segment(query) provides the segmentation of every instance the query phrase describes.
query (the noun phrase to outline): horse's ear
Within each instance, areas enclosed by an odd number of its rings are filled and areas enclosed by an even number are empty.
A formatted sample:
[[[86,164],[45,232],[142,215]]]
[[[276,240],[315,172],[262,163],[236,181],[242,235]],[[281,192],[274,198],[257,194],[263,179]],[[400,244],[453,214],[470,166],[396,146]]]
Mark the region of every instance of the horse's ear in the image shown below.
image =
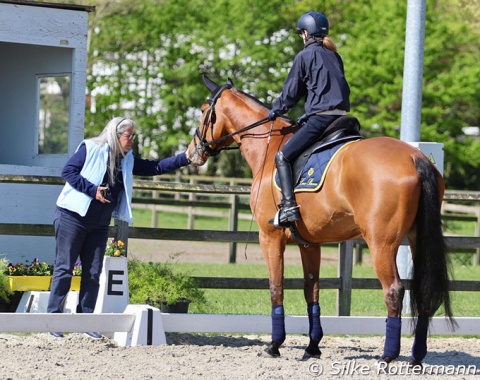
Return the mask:
[[[229,78],[227,78],[227,85],[232,86],[230,87],[235,87],[233,81]]]
[[[203,79],[204,83],[213,95],[214,94],[219,90],[220,86],[214,82],[205,75],[203,75]]]

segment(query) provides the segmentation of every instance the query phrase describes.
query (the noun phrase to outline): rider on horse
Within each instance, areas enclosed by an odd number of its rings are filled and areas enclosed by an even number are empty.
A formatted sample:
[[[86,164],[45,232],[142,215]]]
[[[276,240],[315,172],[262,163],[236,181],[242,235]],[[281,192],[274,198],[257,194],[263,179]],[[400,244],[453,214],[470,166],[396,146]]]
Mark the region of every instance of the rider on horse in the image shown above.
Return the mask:
[[[298,103],[301,99],[305,98],[305,113],[297,122],[300,126],[305,123],[290,139],[286,145],[275,155],[275,162],[282,191],[282,201],[274,221],[275,227],[284,227],[300,219],[299,207],[295,201],[294,188],[291,165],[299,155],[322,135],[328,125],[340,116],[345,115],[350,108],[349,96],[350,90],[344,74],[344,69],[342,60],[333,41],[327,37],[329,30],[328,20],[322,12],[309,11],[301,16],[297,24],[297,33],[302,37],[305,47],[295,58],[291,69],[283,86],[281,95],[275,100],[267,118],[272,121],[278,116],[284,114]]]

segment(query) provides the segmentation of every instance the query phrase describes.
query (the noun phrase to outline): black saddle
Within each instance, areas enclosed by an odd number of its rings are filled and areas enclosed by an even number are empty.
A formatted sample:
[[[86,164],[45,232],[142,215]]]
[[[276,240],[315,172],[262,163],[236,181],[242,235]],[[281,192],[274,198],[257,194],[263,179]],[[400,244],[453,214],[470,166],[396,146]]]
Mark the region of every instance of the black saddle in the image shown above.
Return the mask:
[[[324,133],[320,136],[318,141],[305,150],[294,162],[292,166],[292,170],[295,184],[299,181],[303,169],[309,158],[312,154],[321,152],[338,144],[354,140],[363,139],[363,138],[360,134],[360,124],[357,118],[350,116],[340,116],[325,129]]]

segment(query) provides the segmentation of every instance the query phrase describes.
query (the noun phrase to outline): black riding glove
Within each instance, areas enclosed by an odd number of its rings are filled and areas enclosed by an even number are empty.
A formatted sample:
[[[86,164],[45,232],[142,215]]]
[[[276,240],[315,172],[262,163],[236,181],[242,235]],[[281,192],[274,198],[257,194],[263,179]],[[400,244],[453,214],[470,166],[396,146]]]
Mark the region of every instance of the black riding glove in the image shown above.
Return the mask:
[[[270,121],[274,121],[277,117],[278,116],[276,112],[274,110],[270,110],[267,116],[267,119]]]
[[[305,114],[303,115],[297,119],[296,123],[298,126],[302,126],[303,124],[307,122],[308,118],[308,116],[309,115]]]

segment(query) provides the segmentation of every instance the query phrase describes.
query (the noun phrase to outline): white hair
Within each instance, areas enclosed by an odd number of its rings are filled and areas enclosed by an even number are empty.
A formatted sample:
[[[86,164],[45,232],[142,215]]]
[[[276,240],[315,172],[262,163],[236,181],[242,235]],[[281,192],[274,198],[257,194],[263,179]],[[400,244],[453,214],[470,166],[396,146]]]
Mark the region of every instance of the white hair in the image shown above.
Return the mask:
[[[135,124],[132,120],[122,117],[116,117],[109,121],[104,129],[99,136],[89,139],[99,144],[108,144],[109,150],[108,175],[108,182],[113,186],[115,182],[117,167],[117,157],[121,156],[124,157],[125,153],[122,148],[119,141],[119,136],[123,134],[128,128],[134,128]]]

